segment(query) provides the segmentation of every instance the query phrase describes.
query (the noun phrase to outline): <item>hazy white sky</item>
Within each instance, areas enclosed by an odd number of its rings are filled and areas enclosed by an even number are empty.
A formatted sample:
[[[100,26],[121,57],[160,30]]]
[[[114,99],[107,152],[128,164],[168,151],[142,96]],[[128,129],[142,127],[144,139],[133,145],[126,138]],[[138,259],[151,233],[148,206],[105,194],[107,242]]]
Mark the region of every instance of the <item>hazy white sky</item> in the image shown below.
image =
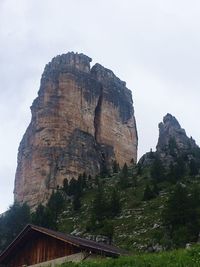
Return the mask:
[[[41,75],[45,66],[54,56],[71,51],[84,53],[93,58],[93,64],[97,62],[110,69],[120,78],[127,82],[127,87],[133,91],[133,97],[139,137],[139,156],[156,146],[158,135],[158,124],[166,113],[174,114],[188,134],[200,143],[200,130],[198,118],[200,114],[199,102],[200,98],[200,84],[199,80],[200,64],[200,1],[194,0],[72,0],[0,0],[0,153],[0,212],[4,211],[13,201],[14,178],[17,160],[17,150],[21,139],[30,121],[30,106],[37,94]]]

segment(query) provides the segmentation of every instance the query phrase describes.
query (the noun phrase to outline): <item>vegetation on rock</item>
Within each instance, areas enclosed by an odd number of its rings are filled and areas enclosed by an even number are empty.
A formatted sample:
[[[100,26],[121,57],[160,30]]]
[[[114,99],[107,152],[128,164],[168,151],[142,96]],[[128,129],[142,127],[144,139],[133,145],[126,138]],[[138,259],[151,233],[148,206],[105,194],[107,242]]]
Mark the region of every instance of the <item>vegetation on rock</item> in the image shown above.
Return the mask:
[[[200,228],[200,148],[196,145],[194,140],[187,137],[184,131],[173,117],[168,114],[160,128],[162,133],[159,139],[156,152],[151,151],[142,157],[138,164],[124,164],[121,171],[117,162],[113,162],[113,172],[106,176],[105,172],[100,175],[92,177],[82,173],[76,181],[73,176],[69,183],[65,178],[62,187],[57,187],[53,192],[46,206],[40,204],[32,215],[27,205],[19,206],[16,202],[0,219],[0,246],[1,250],[14,238],[28,221],[38,225],[88,238],[113,242],[117,245],[130,251],[146,251],[151,252],[183,247],[188,243],[194,243],[198,241]],[[171,137],[166,135],[173,132]]]

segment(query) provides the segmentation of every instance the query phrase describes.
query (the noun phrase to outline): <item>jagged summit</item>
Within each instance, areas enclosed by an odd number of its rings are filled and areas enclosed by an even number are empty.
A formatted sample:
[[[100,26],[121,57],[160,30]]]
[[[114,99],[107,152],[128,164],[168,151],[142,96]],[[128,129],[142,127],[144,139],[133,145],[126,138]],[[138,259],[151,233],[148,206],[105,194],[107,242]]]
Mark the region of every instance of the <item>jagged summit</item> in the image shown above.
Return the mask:
[[[158,125],[164,125],[166,127],[173,127],[178,129],[178,128],[180,129],[181,127],[178,121],[175,117],[168,113],[164,116],[163,120],[163,124],[162,122]]]
[[[163,117],[163,122],[159,123],[159,136],[158,141],[155,152],[149,152],[143,155],[139,161],[142,165],[146,166],[151,165],[155,158],[159,158],[167,168],[177,160],[177,158],[184,157],[185,160],[189,162],[193,158],[195,153],[200,153],[200,150],[195,141],[187,136],[185,130],[181,126],[178,121],[175,117],[168,113]]]
[[[104,67],[98,63],[97,63],[92,67],[91,72],[99,81],[104,81],[102,80],[110,81],[115,84],[123,86],[123,87],[126,86],[126,82],[124,81],[122,81],[113,73],[114,72]]]
[[[91,72],[90,71],[90,63],[92,60],[91,58],[81,53],[68,52],[68,53],[60,55],[57,56],[52,59],[45,67],[42,77],[48,76],[52,74],[52,71],[55,71],[59,72],[63,71],[75,70],[87,73]]]
[[[168,113],[165,117],[164,115],[163,121],[159,125],[159,137],[157,147],[157,152],[163,152],[166,150],[170,143],[174,141],[176,143],[177,149],[186,150],[196,146],[196,145],[195,141],[187,136],[185,131],[180,125],[178,121],[175,117]]]
[[[78,175],[84,172],[93,176],[101,172],[107,171],[112,168],[113,161],[117,161],[122,167],[125,162],[129,165],[133,158],[136,163],[137,157],[137,133],[131,92],[119,78],[111,71],[98,64],[90,68],[91,58],[83,54],[70,52],[53,58],[51,62],[47,64],[42,75],[40,88],[38,94],[31,107],[32,115],[32,119],[20,144],[18,155],[18,162],[15,181],[15,200],[21,203],[26,202],[32,207],[47,200],[53,189],[62,185],[64,179],[78,178]]]

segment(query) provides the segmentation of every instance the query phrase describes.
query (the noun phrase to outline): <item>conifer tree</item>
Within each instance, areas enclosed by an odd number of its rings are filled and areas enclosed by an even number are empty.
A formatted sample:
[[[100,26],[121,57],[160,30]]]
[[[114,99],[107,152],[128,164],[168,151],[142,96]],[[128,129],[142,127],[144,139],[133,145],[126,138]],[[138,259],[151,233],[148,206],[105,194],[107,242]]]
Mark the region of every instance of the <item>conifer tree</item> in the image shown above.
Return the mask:
[[[136,175],[138,176],[142,175],[142,166],[139,162],[136,167],[137,172]]]
[[[128,187],[129,186],[128,175],[128,168],[126,163],[125,163],[120,174],[120,179],[119,184],[122,189],[124,189]]]
[[[110,213],[112,217],[113,217],[117,216],[120,212],[121,208],[120,202],[120,198],[119,194],[116,189],[113,189],[112,194],[111,192],[110,208]]]
[[[100,230],[99,232],[101,232],[99,233],[107,237],[108,237],[109,241],[109,244],[113,243],[112,242],[113,237],[114,233],[114,226],[112,222],[108,220],[104,220],[103,225],[103,226]]]
[[[148,185],[146,185],[143,196],[143,200],[146,201],[150,200],[155,197],[155,195],[150,186]]]
[[[76,211],[80,210],[81,206],[80,195],[76,194],[73,199],[73,210]]]
[[[32,215],[32,222],[37,225],[40,226],[44,227],[48,227],[48,223],[47,221],[45,207],[41,204],[40,203],[36,210]]]
[[[77,181],[73,178],[72,178],[69,183],[68,189],[68,193],[70,197],[71,196],[74,195],[77,191]]]
[[[153,185],[152,191],[155,197],[159,195],[159,188],[156,182],[154,182]]]
[[[98,188],[98,191],[94,199],[93,204],[92,211],[94,218],[98,221],[102,221],[105,217],[107,209],[107,205],[104,199],[103,188],[102,190],[101,184]]]
[[[199,214],[199,191],[195,193],[190,194],[186,187],[180,184],[176,184],[174,191],[169,198],[165,209],[163,213],[163,219],[164,223],[168,230],[174,242],[177,246],[184,246],[188,242],[193,242],[197,240],[199,229],[199,218],[198,220]]]
[[[59,191],[55,192],[53,190],[53,192],[47,204],[45,212],[45,215],[47,219],[48,223],[47,223],[51,229],[57,229],[58,218],[62,211],[63,211],[65,204],[65,202],[60,192]]]
[[[119,165],[115,159],[113,162],[113,173],[118,173],[120,169]]]
[[[63,181],[63,189],[66,194],[68,194],[69,185],[68,180],[66,177]]]
[[[152,179],[156,180],[155,181],[159,182],[163,181],[164,177],[165,170],[161,161],[158,157],[156,157],[152,165],[151,170],[151,175]]]
[[[84,189],[87,185],[87,174],[84,172],[82,176],[82,181]],[[91,176],[90,174],[88,177],[88,179],[90,175],[91,178]]]
[[[199,171],[199,167],[197,163],[194,159],[191,159],[190,163],[189,164],[189,172],[191,176],[193,176],[197,175]]]
[[[28,205],[26,204],[21,205],[17,203],[14,203],[9,209],[3,217],[0,217],[0,250],[3,250],[9,244],[10,244],[23,228],[31,221],[30,214],[30,209]]]

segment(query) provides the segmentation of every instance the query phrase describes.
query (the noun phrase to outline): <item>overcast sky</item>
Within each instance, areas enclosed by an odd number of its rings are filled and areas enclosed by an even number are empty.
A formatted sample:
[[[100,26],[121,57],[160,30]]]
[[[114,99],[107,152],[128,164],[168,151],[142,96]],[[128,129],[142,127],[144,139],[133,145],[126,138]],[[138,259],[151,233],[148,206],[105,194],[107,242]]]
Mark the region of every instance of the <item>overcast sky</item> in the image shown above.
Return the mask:
[[[139,157],[143,154],[156,146],[158,135],[158,124],[166,113],[171,113],[176,117],[189,136],[193,136],[197,143],[200,144],[200,129],[199,125],[200,107],[200,81],[200,4],[199,0],[77,0],[0,0],[0,212],[4,212],[13,201],[14,178],[17,160],[17,152],[20,141],[30,121],[30,107],[33,100],[37,95],[41,75],[45,66],[54,56],[71,51],[84,53],[93,59],[92,65],[97,62],[110,69],[120,78],[127,82],[127,87],[132,90],[139,137]]]

